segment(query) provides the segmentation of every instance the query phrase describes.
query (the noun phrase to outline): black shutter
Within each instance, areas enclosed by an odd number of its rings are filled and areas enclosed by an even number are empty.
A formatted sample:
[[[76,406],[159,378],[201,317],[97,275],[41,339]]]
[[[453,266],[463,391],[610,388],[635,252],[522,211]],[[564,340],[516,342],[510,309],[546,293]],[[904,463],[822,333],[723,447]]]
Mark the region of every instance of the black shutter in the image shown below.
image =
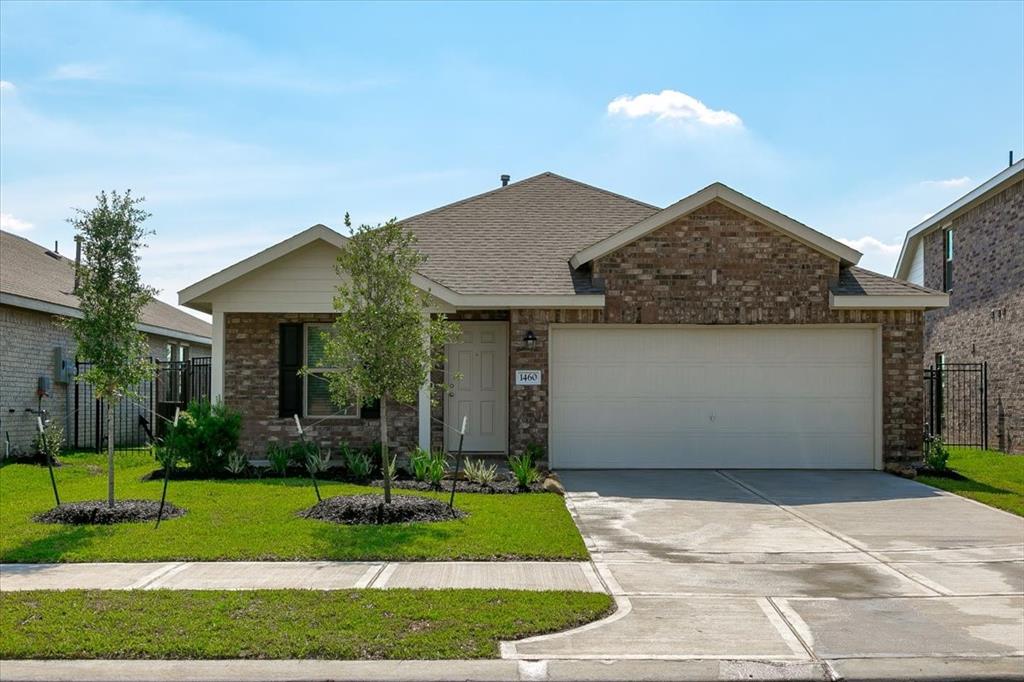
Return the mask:
[[[289,418],[296,414],[301,416],[303,400],[302,391],[302,378],[298,373],[303,363],[303,325],[299,323],[279,324],[279,416]]]

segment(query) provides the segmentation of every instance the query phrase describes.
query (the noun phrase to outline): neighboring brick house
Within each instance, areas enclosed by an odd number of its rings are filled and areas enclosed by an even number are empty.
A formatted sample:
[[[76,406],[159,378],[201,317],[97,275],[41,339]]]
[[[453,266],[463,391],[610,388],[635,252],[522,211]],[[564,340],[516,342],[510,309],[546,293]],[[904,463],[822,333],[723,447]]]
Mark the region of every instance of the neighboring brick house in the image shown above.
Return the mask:
[[[41,406],[64,430],[70,440],[73,387],[69,390],[70,375],[56,367],[61,358],[73,369],[75,358],[75,345],[71,332],[60,320],[79,316],[78,299],[74,294],[74,262],[53,251],[14,234],[0,231],[0,430],[0,438],[9,438],[12,448],[29,451],[37,429],[35,411]],[[139,328],[146,333],[153,357],[160,360],[210,356],[211,325],[156,299],[145,307]],[[49,395],[39,402],[36,389],[41,376],[50,381]]]
[[[908,231],[895,275],[931,288],[949,292],[949,307],[926,312],[923,364],[926,368],[940,363],[988,363],[988,447],[1016,453],[1024,453],[1024,160],[1013,165]]]
[[[946,305],[946,295],[858,268],[856,251],[717,182],[664,209],[547,173],[403,220],[428,258],[412,282],[431,295],[428,311],[461,322],[463,337],[447,348],[447,372],[464,378],[432,406],[430,386],[423,386],[418,404],[396,410],[388,427],[397,448],[454,446],[453,426],[468,417],[466,449],[478,453],[517,453],[533,442],[546,448],[551,466],[561,468],[642,468],[731,467],[880,469],[887,463],[919,459],[922,439],[921,366],[924,310]],[[253,457],[262,457],[268,440],[294,440],[293,415],[300,415],[322,443],[367,445],[377,438],[379,413],[353,407],[338,415],[315,378],[298,376],[299,367],[316,365],[319,333],[334,315],[331,299],[338,280],[332,266],[347,238],[319,224],[181,291],[180,303],[214,315],[213,392],[244,414],[243,448]]]

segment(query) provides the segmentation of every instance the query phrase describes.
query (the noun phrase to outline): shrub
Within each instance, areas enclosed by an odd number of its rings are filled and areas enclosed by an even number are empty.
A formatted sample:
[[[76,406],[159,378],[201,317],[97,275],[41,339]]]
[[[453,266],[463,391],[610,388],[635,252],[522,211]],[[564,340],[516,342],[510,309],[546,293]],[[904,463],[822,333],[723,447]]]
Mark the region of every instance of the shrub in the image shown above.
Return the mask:
[[[282,477],[286,475],[288,465],[290,458],[290,449],[282,446],[279,443],[273,442],[268,446],[267,453],[267,457],[270,470]]]
[[[509,467],[517,481],[519,487],[525,489],[538,480],[541,476],[528,455],[524,453],[523,455],[513,456],[508,459]]]
[[[383,476],[390,480],[394,480],[397,472],[397,455],[388,455],[387,460],[388,460],[381,468],[382,477]]]
[[[55,421],[51,421],[45,425],[42,433],[37,433],[33,440],[33,447],[35,451],[41,455],[44,464],[48,456],[55,465],[60,454],[64,440],[64,431]]]
[[[427,452],[420,448],[416,448],[409,460],[411,471],[414,478],[418,481],[427,481],[427,474],[430,464],[430,453]]]
[[[947,470],[950,453],[941,436],[934,436],[926,442],[925,455],[925,463],[932,470],[941,472]]]
[[[545,459],[546,453],[545,449],[542,445],[535,443],[528,443],[524,449],[524,455],[528,457],[531,465],[535,465],[541,460]]]
[[[238,476],[245,472],[248,466],[248,458],[243,454],[235,451],[228,454],[225,466],[226,470],[233,475]]]
[[[467,458],[465,462],[464,469],[465,477],[471,482],[481,485],[489,485],[495,481],[497,477],[497,466],[493,464],[488,465],[482,460],[475,460]]]
[[[350,478],[356,481],[364,481],[369,479],[373,470],[373,462],[367,454],[357,451],[352,448],[346,443],[341,443],[339,450],[340,458]]]
[[[180,415],[177,424],[170,427],[165,437],[162,447],[170,451],[176,460],[184,462],[189,469],[200,474],[212,474],[223,469],[226,463],[227,454],[238,450],[241,427],[241,414],[225,406],[222,402],[192,401],[185,412]]]

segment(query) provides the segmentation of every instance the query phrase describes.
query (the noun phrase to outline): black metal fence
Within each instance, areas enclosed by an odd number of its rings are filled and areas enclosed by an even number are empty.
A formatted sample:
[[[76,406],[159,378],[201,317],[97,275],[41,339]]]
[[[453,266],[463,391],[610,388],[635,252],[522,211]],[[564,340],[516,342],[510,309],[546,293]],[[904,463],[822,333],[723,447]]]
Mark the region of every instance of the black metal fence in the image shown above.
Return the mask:
[[[925,392],[925,414],[926,426],[930,434],[941,436],[948,445],[988,448],[988,402],[987,398],[988,378],[987,363],[946,363],[937,367],[933,366],[924,370]]]
[[[205,357],[181,361],[153,361],[155,366],[151,378],[140,383],[136,388],[137,397],[122,399],[113,406],[115,447],[127,450],[145,450],[148,446],[147,427],[158,435],[165,432],[166,420],[172,419],[176,408],[185,409],[190,400],[209,400],[211,383],[211,358]],[[97,399],[93,388],[89,383],[75,381],[74,386],[74,417],[71,438],[74,448],[101,451],[105,448],[107,429],[104,401]],[[88,370],[91,363],[78,361],[76,365],[76,375]]]

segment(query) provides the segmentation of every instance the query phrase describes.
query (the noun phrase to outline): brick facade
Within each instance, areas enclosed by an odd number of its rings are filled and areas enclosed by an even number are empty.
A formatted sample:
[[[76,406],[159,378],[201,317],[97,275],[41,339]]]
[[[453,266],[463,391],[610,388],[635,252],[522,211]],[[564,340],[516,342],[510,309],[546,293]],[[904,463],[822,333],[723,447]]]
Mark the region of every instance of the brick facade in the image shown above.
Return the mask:
[[[918,359],[922,346],[923,318],[920,310],[886,311],[830,310],[828,302],[828,286],[838,275],[839,263],[777,231],[718,203],[712,203],[596,261],[593,272],[605,281],[606,310],[512,310],[510,321],[510,373],[521,367],[548,367],[549,323],[724,324],[880,324],[882,331],[883,380],[882,410],[883,452],[887,462],[919,459],[922,436],[922,377]],[[546,371],[539,387],[518,387],[510,384],[510,451],[519,452],[529,443],[548,443],[548,377]],[[517,343],[531,329],[539,339],[532,352]]]
[[[1024,182],[1018,182],[953,220],[954,238],[953,282],[949,307],[925,313],[923,366],[934,366],[936,354],[943,353],[948,363],[988,362],[989,379],[989,447],[1012,452],[1024,453],[1024,245]],[[924,286],[940,290],[943,286],[944,248],[942,229],[924,235]]]
[[[76,347],[71,331],[60,322],[61,318],[48,313],[5,305],[0,307],[0,416],[3,432],[9,433],[12,446],[28,451],[37,432],[36,415],[27,411],[37,409],[36,389],[39,376],[51,378],[51,396],[42,400],[42,408],[48,411],[51,418],[63,427],[70,446],[73,426],[70,416],[74,408],[69,403],[69,387],[54,380],[54,348],[63,348],[66,357],[74,361]],[[152,358],[163,359],[169,338],[147,334]],[[210,347],[192,344],[194,357],[209,356]],[[81,433],[83,439],[93,432],[91,424],[81,426],[89,433]],[[70,393],[73,397],[74,386],[70,385]]]
[[[924,323],[921,311],[838,311],[829,309],[829,286],[838,276],[840,263],[766,225],[714,202],[596,261],[592,271],[605,285],[605,310],[519,309],[504,311],[465,311],[449,316],[454,320],[508,320],[509,330],[509,452],[520,453],[529,443],[548,444],[548,352],[551,323],[704,324],[880,324],[883,361],[883,451],[887,462],[919,459],[922,436],[922,382],[920,362]],[[330,321],[331,316],[305,315],[227,314],[226,323],[225,397],[229,404],[247,414],[243,447],[260,453],[268,439],[290,439],[290,421],[277,417],[278,323]],[[325,440],[341,439],[360,446],[376,440],[377,421],[355,421],[318,427]],[[395,447],[408,449],[417,443],[417,415],[414,407],[400,410],[391,426]],[[515,386],[515,369],[544,369],[540,386]],[[441,447],[443,406],[433,405],[432,444]],[[528,330],[538,337],[534,349],[527,349],[523,341]]]
[[[335,315],[230,313],[225,315],[225,334],[224,401],[230,407],[242,412],[244,418],[240,449],[252,459],[263,459],[269,442],[291,443],[298,438],[292,417],[278,417],[279,345],[279,325],[283,323],[316,323],[331,322]],[[303,419],[304,426],[317,421],[307,432],[308,436],[326,447],[335,448],[342,442],[364,449],[379,441],[380,419],[345,418]],[[396,453],[404,454],[418,443],[418,413],[416,407],[389,405],[389,440]]]

